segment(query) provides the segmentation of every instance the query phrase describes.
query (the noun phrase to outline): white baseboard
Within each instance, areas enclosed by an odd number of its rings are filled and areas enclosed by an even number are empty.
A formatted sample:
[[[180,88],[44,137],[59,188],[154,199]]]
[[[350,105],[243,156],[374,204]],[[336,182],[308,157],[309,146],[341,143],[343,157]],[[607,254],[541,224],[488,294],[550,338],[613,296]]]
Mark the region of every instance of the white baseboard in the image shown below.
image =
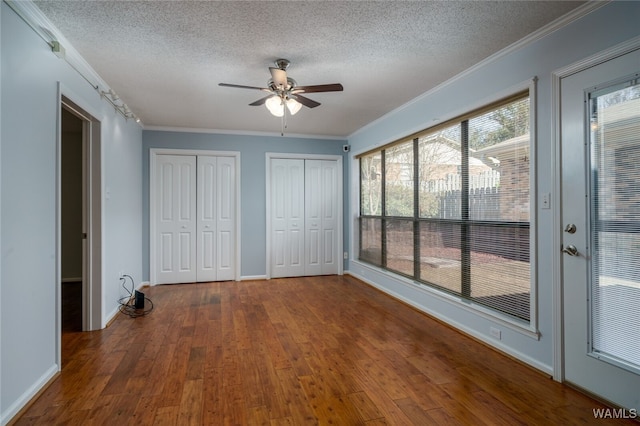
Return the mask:
[[[241,276],[240,281],[259,280],[267,280],[267,276],[265,275],[254,275],[252,276]]]
[[[0,424],[5,425],[9,423],[15,415],[19,413],[22,408],[32,400],[40,391],[57,373],[60,370],[58,365],[54,364],[31,386],[12,404],[0,415]]]
[[[120,305],[116,306],[114,310],[107,314],[102,325],[103,329],[107,327],[115,318],[120,312]]]

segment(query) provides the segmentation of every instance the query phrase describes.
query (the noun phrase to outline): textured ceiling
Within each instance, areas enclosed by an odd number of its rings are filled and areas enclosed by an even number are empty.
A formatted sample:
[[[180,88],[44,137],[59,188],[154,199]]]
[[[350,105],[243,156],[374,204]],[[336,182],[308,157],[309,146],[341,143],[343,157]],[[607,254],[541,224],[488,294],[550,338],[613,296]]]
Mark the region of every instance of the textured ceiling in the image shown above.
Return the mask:
[[[278,57],[292,61],[287,73],[301,85],[343,83],[344,92],[308,94],[323,105],[313,109],[304,108],[288,122],[287,134],[346,136],[579,6],[584,2],[568,1],[387,1],[383,2],[355,1],[276,1],[35,1],[37,5],[73,46],[142,120],[146,128],[173,127],[275,133],[280,132],[280,120],[270,115],[265,107],[247,106],[264,95],[258,91],[218,87],[219,82],[265,87],[270,76],[268,69]]]

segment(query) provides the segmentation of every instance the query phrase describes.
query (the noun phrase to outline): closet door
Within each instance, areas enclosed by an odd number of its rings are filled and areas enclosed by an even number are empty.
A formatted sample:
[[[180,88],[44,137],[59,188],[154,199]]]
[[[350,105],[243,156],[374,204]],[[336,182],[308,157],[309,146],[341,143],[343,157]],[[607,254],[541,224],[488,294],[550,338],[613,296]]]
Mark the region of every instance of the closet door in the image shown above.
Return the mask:
[[[236,215],[236,183],[235,158],[231,157],[217,157],[216,180],[215,194],[216,204],[216,244],[215,248],[216,270],[216,281],[232,280],[235,278],[236,264],[236,225],[235,221]]]
[[[271,159],[271,213],[271,277],[275,278],[280,277],[301,276],[305,274],[304,251],[305,236],[304,231],[304,201],[305,187],[304,160],[294,159]]]
[[[191,282],[196,281],[196,158],[191,156],[162,155],[157,157],[156,174],[156,203],[155,207],[156,229],[156,280],[158,284],[184,282]]]
[[[234,279],[235,267],[235,159],[230,157],[197,156],[198,175],[197,186],[198,190],[197,205],[198,216],[197,221],[197,282],[230,280]]]
[[[197,159],[198,178],[197,183],[197,260],[196,264],[197,270],[197,281],[212,281],[216,280],[217,272],[216,255],[217,223],[216,217],[217,209],[216,189],[217,185],[217,164],[216,157],[200,156]]]
[[[328,160],[305,160],[305,275],[320,275],[335,274],[339,273],[337,240],[338,230],[337,175],[338,171],[337,162]]]

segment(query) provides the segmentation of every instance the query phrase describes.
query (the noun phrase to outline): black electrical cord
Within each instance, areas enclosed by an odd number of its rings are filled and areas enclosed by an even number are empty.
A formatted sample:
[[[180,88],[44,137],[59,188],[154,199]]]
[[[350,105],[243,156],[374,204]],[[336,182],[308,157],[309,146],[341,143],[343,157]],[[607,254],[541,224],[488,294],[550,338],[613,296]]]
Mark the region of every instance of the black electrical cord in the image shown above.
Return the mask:
[[[129,275],[123,274],[120,279],[122,282],[122,286],[130,295],[123,297],[119,299],[120,309],[119,307],[120,312],[133,318],[141,317],[148,314],[152,311],[154,307],[153,303],[150,299],[145,296],[144,299],[149,302],[151,308],[145,309],[135,309],[135,299],[134,295],[135,291],[135,286],[133,278]],[[125,286],[127,277],[131,282],[131,291]]]

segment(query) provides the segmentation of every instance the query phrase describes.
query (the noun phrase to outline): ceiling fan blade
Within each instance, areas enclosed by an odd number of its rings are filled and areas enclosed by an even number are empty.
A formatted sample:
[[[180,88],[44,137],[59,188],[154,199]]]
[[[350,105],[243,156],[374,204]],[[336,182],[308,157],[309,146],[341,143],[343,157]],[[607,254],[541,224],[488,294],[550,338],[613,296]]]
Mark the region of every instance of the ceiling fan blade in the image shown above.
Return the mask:
[[[266,100],[272,97],[274,95],[271,95],[264,97],[254,102],[249,104],[251,106],[259,106],[265,104]]]
[[[292,93],[301,93],[328,92],[343,91],[343,86],[338,83],[333,84],[316,85],[308,86],[299,86],[295,87]]]
[[[270,67],[269,69],[271,73],[272,79],[275,85],[282,88],[282,89],[286,89],[288,84],[286,71],[283,70],[278,68]]]
[[[270,92],[270,89],[266,88],[251,86],[233,84],[223,83],[219,83],[219,86],[226,87],[238,88],[249,89],[253,89],[265,91]]]
[[[307,107],[312,108],[319,106],[321,103],[300,95],[298,94],[293,95],[292,93],[291,97],[300,103]]]

